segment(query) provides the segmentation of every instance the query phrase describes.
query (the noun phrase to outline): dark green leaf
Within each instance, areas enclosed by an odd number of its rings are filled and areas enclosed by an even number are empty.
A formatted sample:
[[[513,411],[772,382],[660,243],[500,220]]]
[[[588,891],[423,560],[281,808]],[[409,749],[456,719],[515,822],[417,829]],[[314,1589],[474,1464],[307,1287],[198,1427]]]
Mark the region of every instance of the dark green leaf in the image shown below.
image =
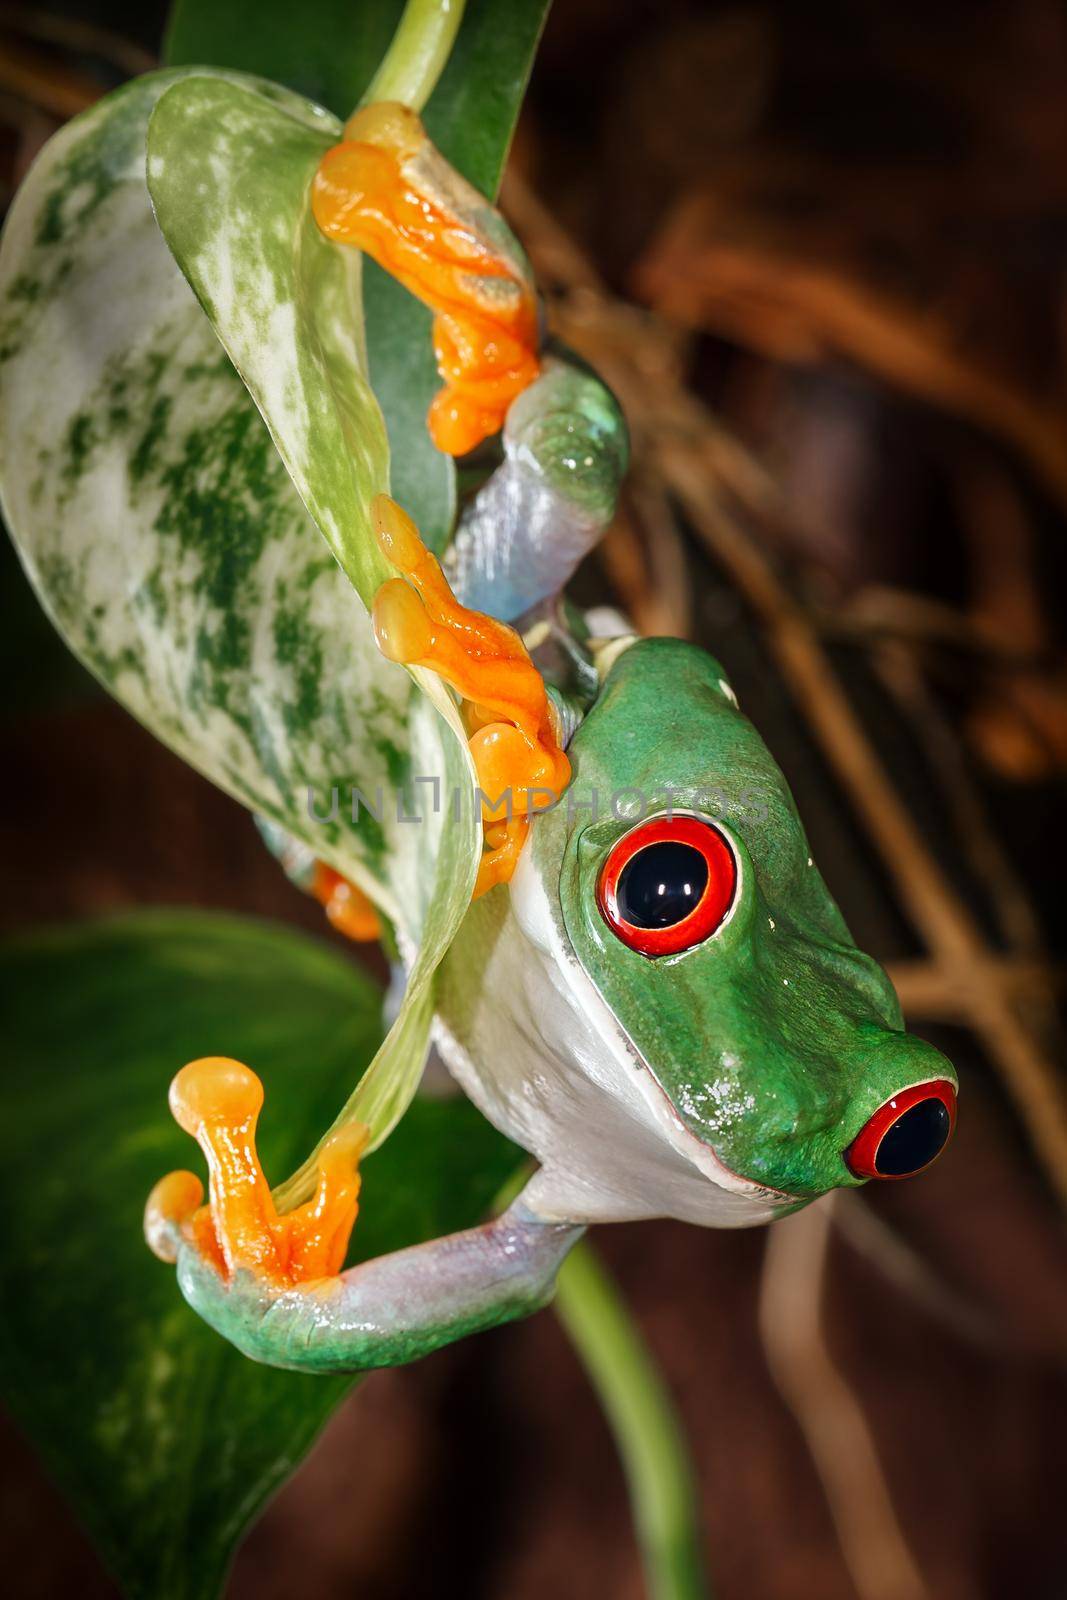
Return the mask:
[[[175,1165],[203,1170],[197,1151],[170,1119],[165,1096],[171,1075],[186,1059],[215,1052],[235,1055],[256,1068],[267,1086],[261,1147],[268,1174],[278,1176],[306,1149],[375,1049],[380,1036],[378,992],[357,969],[325,947],[280,928],[194,913],[156,913],[29,937],[5,948],[0,978],[10,1070],[0,1097],[3,1242],[0,1246],[0,1289],[5,1309],[0,1335],[5,1397],[69,1493],[128,1594],[153,1600],[202,1600],[216,1593],[236,1541],[265,1498],[291,1471],[349,1385],[349,1380],[311,1378],[254,1366],[209,1331],[181,1301],[172,1270],[151,1257],[141,1239],[141,1211],[151,1183]],[[515,1162],[515,1152],[462,1100],[416,1102],[393,1140],[367,1162],[356,1257],[376,1255],[477,1221]]]
[[[304,0],[300,5],[276,0],[175,0],[164,44],[163,58],[167,65],[233,67],[288,85],[345,119],[355,108],[387,49],[403,10],[403,0]]]
[[[404,8],[400,0],[307,0],[299,5],[280,0],[175,0],[163,52],[166,65],[226,67],[250,72],[297,90],[344,119],[357,107],[388,46]],[[452,55],[424,113],[429,133],[449,160],[488,196],[495,195],[550,0],[468,0]]]
[[[364,260],[363,302],[369,378],[385,419],[390,449],[390,491],[414,519],[427,545],[440,556],[447,546],[456,514],[456,473],[452,459],[435,448],[426,425],[427,410],[440,382],[433,353],[431,313],[371,260]]]
[[[497,193],[514,128],[551,0],[468,0],[463,22],[447,65],[423,115],[428,133],[450,162],[490,199]]]

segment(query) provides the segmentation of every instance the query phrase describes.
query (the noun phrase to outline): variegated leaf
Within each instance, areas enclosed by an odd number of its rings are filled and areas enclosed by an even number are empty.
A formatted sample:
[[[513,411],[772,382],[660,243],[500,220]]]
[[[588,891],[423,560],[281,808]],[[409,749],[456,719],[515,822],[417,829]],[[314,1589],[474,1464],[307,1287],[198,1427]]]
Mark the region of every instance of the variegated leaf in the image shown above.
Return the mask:
[[[458,822],[443,809],[417,828],[398,820],[397,794],[411,806],[412,752],[456,787],[470,784],[465,749],[417,691],[406,673],[379,658],[364,608],[307,515],[259,414],[169,252],[152,215],[144,175],[146,123],[160,95],[185,74],[170,71],[141,79],[110,97],[58,134],[39,158],[12,208],[0,253],[0,480],[6,517],[41,599],[74,650],[137,717],[213,781],[302,837],[337,868],[362,882],[421,951],[403,1012],[363,1086],[363,1100],[373,1091],[378,1136],[407,1101],[429,1020],[429,979],[469,896],[478,836],[471,807]],[[245,95],[284,108],[286,123],[328,143],[323,113],[285,91],[231,74]],[[350,784],[384,800],[379,822],[364,807],[354,827],[346,801]],[[332,786],[340,788],[338,815],[321,826],[308,815],[308,787],[325,814]],[[382,453],[369,432],[365,456],[381,467]],[[135,822],[136,792],[122,797]]]
[[[387,486],[388,449],[383,422],[365,373],[365,353],[352,310],[358,295],[359,255],[326,242],[310,214],[310,185],[324,150],[341,135],[332,118],[325,132],[249,88],[222,76],[192,75],[165,92],[151,116],[148,138],[148,184],[159,228],[258,406],[302,499],[367,607],[390,570],[378,550],[368,518],[370,498]],[[413,675],[455,735],[455,745],[415,776],[442,778],[452,824],[438,837],[431,860],[424,829],[409,827],[409,852],[436,887],[428,906],[405,1005],[413,1009],[455,933],[472,892],[479,848],[473,774],[461,723],[450,695],[434,675],[418,670]],[[376,1127],[401,1115],[416,1079],[376,1067],[373,1080],[388,1106],[361,1101],[361,1115]],[[301,1194],[313,1179],[310,1165],[300,1177]],[[449,803],[453,795],[461,797],[458,817]]]
[[[160,230],[260,409],[303,500],[367,606],[389,572],[370,530],[369,500],[388,488],[388,447],[383,420],[366,377],[359,290],[360,253],[332,245],[320,232],[310,212],[310,184],[323,153],[342,136],[340,124],[323,111],[319,128],[292,114],[261,93],[222,77],[193,74],[167,89],[153,112],[148,131],[148,186]]]

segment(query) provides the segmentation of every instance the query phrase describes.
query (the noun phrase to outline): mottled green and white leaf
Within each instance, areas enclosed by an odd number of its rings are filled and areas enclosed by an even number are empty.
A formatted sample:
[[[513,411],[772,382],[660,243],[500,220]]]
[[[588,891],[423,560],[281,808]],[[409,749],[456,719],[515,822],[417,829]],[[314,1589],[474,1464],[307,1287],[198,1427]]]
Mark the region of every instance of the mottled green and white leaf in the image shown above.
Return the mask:
[[[147,151],[148,186],[159,228],[261,411],[303,500],[367,606],[389,571],[372,535],[369,508],[373,496],[389,489],[389,462],[386,429],[366,376],[359,294],[360,253],[332,245],[320,232],[310,212],[310,185],[324,152],[341,137],[341,124],[323,112],[321,128],[291,115],[265,96],[221,77],[192,75],[175,84],[160,99],[149,124]]]
[[[357,333],[360,255],[324,240],[310,212],[310,186],[324,150],[341,135],[338,123],[323,131],[251,89],[223,78],[193,75],[170,87],[153,111],[148,134],[148,185],[159,227],[265,419],[290,475],[331,549],[367,606],[391,571],[377,547],[370,519],[370,500],[388,487],[388,449],[384,423],[366,375],[364,343]],[[472,768],[453,699],[432,673],[412,674],[456,737],[452,749],[438,740],[439,759],[414,774],[442,780],[442,794],[461,796],[458,819],[449,802],[441,809],[452,825],[436,830],[432,855],[424,829],[409,826],[408,852],[435,891],[417,895],[425,910],[402,1026],[413,1026],[416,1006],[428,1025],[432,973],[453,938],[470,898],[480,846]],[[377,1128],[400,1116],[415,1085],[415,1057],[407,1052],[374,1069],[384,1104],[368,1100],[370,1084],[363,1086],[360,1114]],[[301,1190],[313,1179],[310,1167],[302,1177]]]
[[[7,519],[43,603],[76,653],[137,717],[220,786],[305,839],[321,856],[368,888],[422,956],[405,1008],[366,1088],[403,1078],[400,1100],[390,1090],[390,1115],[400,1108],[417,1072],[429,1017],[428,978],[462,911],[477,845],[476,820],[431,814],[420,828],[398,821],[397,794],[411,807],[413,718],[417,720],[420,757],[458,785],[469,784],[465,751],[401,670],[383,661],[373,645],[366,610],[309,519],[254,405],[158,232],[144,181],[145,129],[156,100],[183,74],[171,72],[136,81],[61,131],[41,155],[12,208],[0,253],[0,480]],[[286,106],[286,121],[314,135],[323,115],[285,91],[256,86],[264,101]],[[364,808],[355,826],[345,800],[350,784],[385,798],[379,822]],[[308,815],[308,788],[324,812],[332,786],[340,789],[338,815],[322,826]],[[135,826],[136,791],[121,797]]]

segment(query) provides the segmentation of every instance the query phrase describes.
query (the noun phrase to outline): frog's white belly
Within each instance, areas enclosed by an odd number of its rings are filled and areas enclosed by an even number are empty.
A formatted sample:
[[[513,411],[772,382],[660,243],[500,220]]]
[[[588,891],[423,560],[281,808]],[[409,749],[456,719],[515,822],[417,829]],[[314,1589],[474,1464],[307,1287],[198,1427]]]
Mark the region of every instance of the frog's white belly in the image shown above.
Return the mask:
[[[707,1226],[736,1227],[767,1222],[793,1201],[731,1173],[681,1122],[660,1086],[576,960],[525,850],[509,891],[497,891],[472,907],[442,969],[435,1037],[445,1061],[469,1097],[499,1129],[538,1158],[541,1169],[524,1196],[543,1216],[592,1223],[667,1216]]]

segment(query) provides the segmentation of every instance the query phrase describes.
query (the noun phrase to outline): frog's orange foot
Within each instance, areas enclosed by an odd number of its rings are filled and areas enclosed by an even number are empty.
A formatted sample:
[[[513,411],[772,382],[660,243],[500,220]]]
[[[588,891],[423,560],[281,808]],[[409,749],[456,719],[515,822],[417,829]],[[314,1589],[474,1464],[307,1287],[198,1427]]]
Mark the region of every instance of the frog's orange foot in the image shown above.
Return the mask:
[[[250,1069],[228,1058],[208,1057],[189,1063],[174,1078],[169,1095],[172,1112],[183,1129],[197,1139],[207,1160],[210,1178],[210,1204],[202,1207],[203,1187],[192,1172],[173,1172],[160,1181],[151,1192],[145,1212],[145,1235],[150,1246],[163,1260],[174,1261],[182,1243],[192,1244],[227,1282],[241,1269],[279,1291],[339,1273],[357,1213],[360,1182],[358,1163],[369,1133],[360,1123],[340,1129],[325,1142],[319,1154],[319,1178],[316,1193],[308,1203],[285,1215],[277,1214],[256,1150],[255,1133],[264,1093],[259,1079]]]
[[[330,924],[344,936],[356,942],[374,941],[381,937],[381,925],[374,903],[356,885],[322,861],[317,860],[314,865],[310,888],[313,895],[323,907]]]
[[[373,619],[378,646],[389,659],[433,670],[459,692],[479,785],[487,848],[476,894],[510,877],[526,830],[528,815],[557,801],[570,779],[570,763],[560,744],[557,725],[542,678],[514,628],[458,603],[435,557],[425,547],[413,522],[395,501],[381,494],[371,506],[379,545],[388,561],[402,576],[385,581],[374,598]]]
[[[349,119],[343,141],[324,155],[312,186],[312,209],[319,226],[330,239],[362,249],[436,313],[433,334],[437,366],[446,385],[432,404],[428,421],[437,448],[452,455],[463,455],[500,428],[512,401],[539,375],[537,299],[528,267],[502,221],[482,197],[444,159],[428,139],[417,115],[405,106],[386,102],[366,107]]]

